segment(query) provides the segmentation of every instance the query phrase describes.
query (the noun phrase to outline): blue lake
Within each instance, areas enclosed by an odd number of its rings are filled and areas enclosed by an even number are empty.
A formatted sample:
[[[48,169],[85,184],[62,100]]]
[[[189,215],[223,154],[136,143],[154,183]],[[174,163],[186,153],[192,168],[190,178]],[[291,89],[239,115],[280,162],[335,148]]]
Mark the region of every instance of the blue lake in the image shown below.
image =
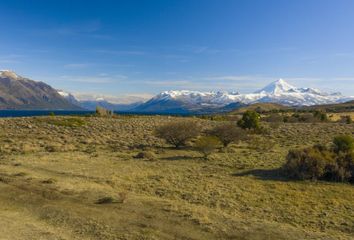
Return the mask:
[[[0,118],[9,117],[21,117],[42,116],[48,116],[52,114],[53,113],[58,116],[73,115],[90,115],[95,113],[95,111],[81,110],[0,110]],[[202,114],[182,113],[169,113],[147,112],[138,112],[118,111],[114,111],[115,114],[122,115],[160,115],[181,116],[187,116],[200,115]]]
[[[95,113],[95,111],[80,111],[60,110],[0,110],[0,118],[3,117],[21,117],[40,116],[48,116],[52,113],[54,113],[56,115],[86,115]]]

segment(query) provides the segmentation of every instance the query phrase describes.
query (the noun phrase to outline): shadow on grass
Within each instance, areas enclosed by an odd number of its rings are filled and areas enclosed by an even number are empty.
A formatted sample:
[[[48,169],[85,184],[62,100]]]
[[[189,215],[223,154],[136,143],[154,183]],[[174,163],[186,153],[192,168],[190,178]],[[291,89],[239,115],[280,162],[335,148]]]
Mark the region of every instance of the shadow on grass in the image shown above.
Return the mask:
[[[176,161],[181,160],[196,160],[201,159],[201,157],[195,156],[173,156],[169,157],[165,157],[160,159],[163,160]]]
[[[178,147],[170,146],[157,146],[154,148],[164,150],[179,150],[177,151],[181,150],[192,151],[196,149],[192,147],[194,146],[182,146]]]
[[[239,173],[235,173],[232,175],[237,177],[248,176],[253,176],[257,178],[257,179],[264,180],[283,181],[290,181],[290,179],[285,176],[284,175],[281,170],[281,169],[277,168],[279,169],[255,169],[244,171]]]

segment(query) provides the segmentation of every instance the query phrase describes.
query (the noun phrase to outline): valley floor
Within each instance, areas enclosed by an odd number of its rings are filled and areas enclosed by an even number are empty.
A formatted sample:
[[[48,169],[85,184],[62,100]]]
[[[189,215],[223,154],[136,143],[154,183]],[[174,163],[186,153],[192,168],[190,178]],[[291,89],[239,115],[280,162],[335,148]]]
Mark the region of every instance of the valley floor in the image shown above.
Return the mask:
[[[354,185],[340,183],[291,181],[283,177],[277,169],[284,163],[287,151],[291,148],[303,147],[317,143],[329,143],[332,137],[341,133],[354,134],[354,124],[323,123],[283,124],[271,130],[268,135],[260,136],[251,141],[233,145],[223,151],[212,154],[208,160],[203,160],[198,152],[188,148],[175,150],[153,136],[155,126],[180,119],[154,116],[134,117],[125,116],[120,118],[105,118],[83,117],[72,125],[71,117],[47,117],[0,119],[0,239],[190,239],[354,239]],[[141,151],[155,152],[156,157],[151,160],[134,158]],[[201,121],[203,126],[207,128],[220,123],[204,120],[190,119],[190,121]],[[112,196],[113,203],[97,204],[98,199]]]

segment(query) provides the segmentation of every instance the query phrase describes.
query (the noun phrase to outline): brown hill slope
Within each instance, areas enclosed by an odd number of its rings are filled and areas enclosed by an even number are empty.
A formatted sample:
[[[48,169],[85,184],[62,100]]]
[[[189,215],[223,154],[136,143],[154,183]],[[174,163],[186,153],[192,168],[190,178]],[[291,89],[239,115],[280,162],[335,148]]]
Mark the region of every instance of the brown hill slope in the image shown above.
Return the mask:
[[[322,105],[318,105],[307,107],[304,109],[311,110],[320,110],[330,112],[350,112],[354,111],[354,101],[349,101],[349,102],[334,104]]]
[[[38,109],[73,110],[77,110],[81,108],[70,103],[66,99],[59,95],[57,91],[46,83],[34,81],[17,75],[16,73],[9,71],[0,71],[0,109],[12,109],[21,110]]]
[[[256,103],[243,107],[239,108],[229,113],[232,114],[242,113],[249,110],[260,112],[268,112],[274,110],[282,110],[291,109],[291,107],[287,107],[280,104],[274,103]]]

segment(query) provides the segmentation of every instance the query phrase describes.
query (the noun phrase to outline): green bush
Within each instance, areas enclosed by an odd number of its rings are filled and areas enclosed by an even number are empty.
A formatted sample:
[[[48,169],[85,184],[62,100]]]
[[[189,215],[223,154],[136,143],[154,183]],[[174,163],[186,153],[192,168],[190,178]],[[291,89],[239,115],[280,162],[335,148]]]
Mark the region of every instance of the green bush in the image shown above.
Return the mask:
[[[245,140],[247,136],[244,130],[231,123],[227,123],[229,124],[223,124],[215,127],[208,132],[209,134],[218,138],[222,143],[224,147],[227,147],[230,143],[235,142],[242,141],[240,140]]]
[[[199,138],[198,138],[194,144],[194,148],[203,154],[204,158],[207,159],[209,155],[217,149],[221,147],[222,144],[218,138],[214,136],[203,136]]]
[[[179,122],[174,122],[163,125],[156,128],[155,133],[156,137],[163,139],[168,143],[176,147],[177,148],[183,146],[185,146],[187,141],[198,136],[200,133],[200,129],[199,125],[195,122],[189,121],[177,121]]]
[[[335,137],[333,141],[334,147],[335,152],[339,153],[340,152],[349,152],[353,151],[354,147],[354,141],[353,137],[352,137],[348,135],[343,135]]]
[[[243,115],[241,120],[238,121],[238,126],[244,129],[252,129],[256,130],[260,128],[260,114],[254,111],[246,111]]]

